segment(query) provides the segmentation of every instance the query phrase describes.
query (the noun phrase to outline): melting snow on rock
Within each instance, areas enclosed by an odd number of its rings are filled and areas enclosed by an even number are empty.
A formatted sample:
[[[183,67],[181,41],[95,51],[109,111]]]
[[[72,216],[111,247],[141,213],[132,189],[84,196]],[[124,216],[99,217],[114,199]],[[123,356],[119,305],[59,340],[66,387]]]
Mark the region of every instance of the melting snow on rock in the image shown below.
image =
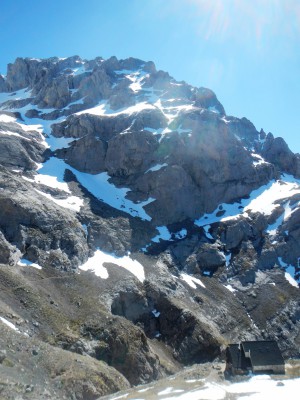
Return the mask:
[[[127,270],[133,274],[141,282],[143,282],[145,278],[144,267],[136,260],[132,259],[129,255],[121,257],[106,253],[98,249],[92,257],[85,263],[78,268],[84,271],[94,271],[95,275],[101,277],[102,279],[106,279],[109,277],[108,270],[107,271],[108,266],[104,267],[104,264],[114,264]]]

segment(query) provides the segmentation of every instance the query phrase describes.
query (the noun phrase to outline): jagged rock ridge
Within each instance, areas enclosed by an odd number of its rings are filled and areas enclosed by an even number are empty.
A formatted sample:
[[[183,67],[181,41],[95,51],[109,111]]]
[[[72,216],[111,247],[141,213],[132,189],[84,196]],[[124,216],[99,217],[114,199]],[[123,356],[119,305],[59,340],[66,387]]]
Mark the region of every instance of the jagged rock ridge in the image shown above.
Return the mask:
[[[299,288],[290,275],[299,280],[300,206],[300,156],[291,152],[283,139],[257,130],[249,120],[228,116],[213,92],[205,88],[195,88],[184,82],[178,82],[166,72],[158,71],[153,63],[131,58],[125,60],[96,58],[90,62],[76,56],[65,59],[19,59],[9,65],[6,77],[0,76],[0,256],[3,294],[0,304],[0,312],[5,320],[18,323],[19,331],[43,343],[91,357],[113,366],[124,377],[119,389],[127,385],[151,381],[191,363],[213,360],[221,354],[226,343],[243,339],[266,338],[278,339],[286,357],[299,355]],[[77,396],[84,396],[84,390],[93,398],[118,389],[94,378]],[[75,382],[62,373],[62,381]],[[51,394],[59,389],[50,382]]]

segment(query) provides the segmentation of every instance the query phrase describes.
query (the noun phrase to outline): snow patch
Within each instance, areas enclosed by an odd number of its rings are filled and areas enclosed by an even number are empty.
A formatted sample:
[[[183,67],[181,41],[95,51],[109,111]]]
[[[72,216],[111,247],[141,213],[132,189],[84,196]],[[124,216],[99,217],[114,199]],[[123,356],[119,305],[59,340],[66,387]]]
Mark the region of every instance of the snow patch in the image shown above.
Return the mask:
[[[204,226],[203,226],[205,233],[205,234],[208,239],[212,239],[212,240],[214,239],[210,233],[209,232],[209,231],[211,227],[211,225],[209,224]]]
[[[25,140],[30,141],[30,139],[19,134],[11,131],[4,131],[0,129],[0,134],[9,136],[13,136],[18,137]]]
[[[95,275],[103,279],[107,279],[109,277],[107,269],[103,266],[103,263],[107,262],[111,262],[109,261],[105,261],[108,260],[110,256],[104,253],[99,250],[97,250],[93,256],[89,258],[87,262],[80,266],[79,265],[79,269],[85,271],[89,271],[89,270],[95,273]]]
[[[187,230],[183,228],[183,230],[182,228],[179,232],[175,233],[175,238],[178,239],[184,239],[187,235]]]
[[[278,205],[276,202],[292,196],[300,192],[300,181],[290,176],[283,175],[281,180],[276,181],[272,180],[267,184],[251,192],[248,199],[243,199],[239,202],[228,204],[224,203],[220,205],[211,213],[207,213],[195,221],[195,225],[199,226],[203,226],[236,218],[242,215],[246,218],[248,218],[248,212],[259,212],[265,215],[270,215]],[[290,215],[287,209],[286,219]],[[220,215],[221,210],[224,212]]]
[[[8,101],[11,101],[27,99],[32,97],[31,92],[32,91],[27,89],[29,88],[25,88],[20,90],[19,90],[12,93],[10,92],[6,92],[0,93],[0,105]],[[1,107],[0,108],[4,109],[5,108]]]
[[[208,110],[214,113],[220,114],[220,112],[215,106],[211,106],[207,108],[209,109]]]
[[[69,138],[63,137],[58,138],[51,135],[51,136],[47,138],[47,143],[53,152],[54,151],[58,149],[67,148],[69,147],[70,143],[76,140],[78,140],[78,138],[68,137]]]
[[[63,208],[66,208],[76,212],[79,212],[84,203],[82,199],[76,196],[70,196],[65,199],[58,199],[52,196],[51,194],[45,193],[39,190],[35,189],[35,191]]]
[[[132,82],[129,86],[130,89],[135,93],[139,92],[142,88],[142,82],[146,74],[140,71],[136,71],[138,72],[131,73],[126,75],[126,78],[130,80]]]
[[[176,106],[170,106],[166,107],[162,105],[161,99],[159,99],[152,104],[157,108],[164,114],[168,121],[169,126],[174,120],[175,120],[182,111],[186,111],[194,109],[194,107],[192,104],[188,104]]]
[[[295,278],[296,268],[292,265],[285,263],[282,259],[282,257],[278,257],[278,261],[281,267],[285,268],[285,277],[289,282],[292,286],[299,287],[297,282]]]
[[[127,114],[129,115],[142,111],[146,109],[154,109],[156,108],[152,105],[146,102],[141,102],[136,104],[136,105],[125,108],[120,109],[116,111],[117,110],[111,110],[107,102],[108,101],[101,101],[99,105],[85,110],[80,111],[72,115],[74,115],[89,114],[101,116],[115,116],[123,114]]]
[[[146,388],[138,390],[138,393],[142,393],[147,391],[153,389],[153,387],[150,387]]]
[[[284,210],[283,212],[272,225],[269,225],[267,230],[266,230],[269,234],[270,235],[275,235],[279,226],[281,226],[284,221],[285,221],[289,218],[293,211],[291,207],[290,206],[290,201],[287,201],[284,205]]]
[[[231,258],[232,257],[232,253],[226,254],[224,252],[224,255],[226,260],[225,264],[227,268],[230,264]]]
[[[16,120],[16,118],[5,114],[0,114],[0,122],[8,123],[15,122]]]
[[[42,268],[41,266],[36,263],[34,263],[24,258],[23,258],[19,260],[17,264],[20,266],[28,266],[41,270]]]
[[[92,72],[91,68],[90,70],[86,70],[85,67],[84,62],[80,67],[76,68],[73,68],[72,70],[72,74],[73,76],[77,76],[87,72]]]
[[[156,319],[157,318],[160,316],[160,312],[155,309],[153,311],[152,309],[152,313]]]
[[[249,204],[244,208],[244,211],[248,211],[258,212],[262,213],[266,215],[270,215],[278,205],[275,202],[294,195],[295,194],[300,193],[300,185],[296,182],[289,182],[286,180],[278,180],[280,181],[273,182],[269,188],[267,184],[267,186],[261,194],[256,197],[252,196],[253,191],[250,196],[251,200]]]
[[[223,286],[225,287],[225,288],[229,290],[229,291],[233,293],[236,292],[236,289],[233,288],[232,285],[228,284]]]
[[[131,190],[127,188],[118,188],[109,182],[109,176],[106,172],[94,175],[81,172],[65,163],[63,160],[52,157],[47,161],[39,171],[40,175],[45,175],[49,176],[56,177],[58,182],[66,184],[63,181],[65,170],[68,169],[72,171],[80,183],[93,195],[100,200],[115,208],[123,211],[135,217],[138,217],[145,220],[151,220],[151,218],[145,211],[143,207],[156,199],[150,198],[144,202],[134,203],[130,200],[126,199],[126,195]]]
[[[181,273],[180,276],[180,278],[188,284],[188,285],[194,289],[198,288],[197,287],[196,284],[204,288],[206,288],[206,287],[202,282],[202,281],[185,273]]]
[[[45,171],[45,163],[40,169],[40,173],[34,177],[34,181],[39,184],[40,184],[56,189],[62,190],[70,194],[70,190],[66,182],[62,182],[63,178],[58,176],[44,175],[43,176],[43,171]]]
[[[166,226],[159,226],[155,228],[159,231],[159,234],[150,240],[157,243],[159,243],[160,240],[164,240],[167,241],[171,240],[171,234]]]
[[[86,234],[87,236],[88,234],[88,225],[84,224],[82,224],[82,228],[83,228]]]
[[[19,328],[18,330],[15,325],[3,317],[0,317],[0,320],[6,325],[10,328],[17,332],[19,332]]]
[[[285,277],[290,284],[295,287],[299,288],[297,281],[291,276],[291,272],[292,273],[294,274],[295,268],[293,267],[289,267],[290,271],[285,272]],[[293,268],[293,270],[290,269]]]
[[[141,282],[143,282],[145,278],[144,268],[137,260],[133,260],[129,255],[121,257],[106,253],[98,249],[92,257],[85,263],[78,268],[82,270],[86,271],[90,270],[94,272],[96,276],[98,276],[103,279],[107,279],[109,275],[107,269],[103,264],[106,263],[111,263],[123,268],[127,270],[133,274]]]
[[[152,167],[145,172],[145,174],[150,172],[154,172],[159,170],[163,168],[164,167],[168,166],[168,164],[166,163],[162,164],[158,164]]]
[[[255,166],[263,164],[269,164],[264,160],[265,159],[258,154],[256,153],[251,153],[251,155],[253,159],[253,165]]]
[[[155,135],[161,134],[163,130],[162,128],[156,129],[149,127],[144,127],[143,129],[152,133]]]

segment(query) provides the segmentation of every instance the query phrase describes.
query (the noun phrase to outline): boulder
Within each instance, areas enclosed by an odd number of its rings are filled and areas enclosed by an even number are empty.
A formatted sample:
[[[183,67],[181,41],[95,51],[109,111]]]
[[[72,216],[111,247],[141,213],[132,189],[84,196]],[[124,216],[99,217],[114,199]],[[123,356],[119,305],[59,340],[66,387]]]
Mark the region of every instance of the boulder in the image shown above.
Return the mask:
[[[241,242],[255,237],[258,233],[248,220],[245,218],[241,217],[236,219],[230,220],[223,224],[222,223],[222,228],[221,239],[225,246],[226,250],[230,250],[234,249],[239,246]]]
[[[2,232],[0,230],[0,264],[15,265],[18,261],[20,257],[21,254],[16,247],[10,244],[5,238]]]
[[[212,276],[218,269],[220,267],[225,266],[226,259],[224,253],[220,249],[220,244],[216,243],[206,243],[203,241],[197,244],[192,251],[190,250],[189,254],[186,259],[184,263],[184,269],[186,269],[188,273],[195,274],[199,273],[207,275],[208,274]],[[179,253],[177,249],[176,254]],[[178,247],[181,248],[180,244]]]

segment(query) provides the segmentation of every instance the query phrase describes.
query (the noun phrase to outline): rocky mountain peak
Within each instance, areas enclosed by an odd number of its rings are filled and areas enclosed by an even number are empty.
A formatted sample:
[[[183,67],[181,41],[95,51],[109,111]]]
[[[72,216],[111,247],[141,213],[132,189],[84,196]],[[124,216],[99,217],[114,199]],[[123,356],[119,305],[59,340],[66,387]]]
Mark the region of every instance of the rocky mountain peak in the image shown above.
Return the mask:
[[[153,62],[130,58],[121,61],[116,58],[87,60],[75,56],[67,58],[54,57],[46,59],[20,58],[8,66],[7,76],[0,76],[0,265],[4,295],[0,303],[0,314],[10,322],[21,321],[16,336],[26,333],[46,354],[53,345],[59,354],[79,353],[101,361],[102,374],[108,374],[107,364],[114,369],[121,385],[97,383],[97,395],[162,377],[192,363],[210,361],[222,356],[224,345],[231,341],[259,339],[277,339],[285,356],[299,356],[299,281],[300,155],[293,154],[283,139],[257,129],[248,119],[226,115],[224,108],[211,89],[194,87],[183,81],[177,81],[166,72],[157,70]],[[86,368],[95,370],[92,360]],[[50,385],[53,392],[60,389]]]

